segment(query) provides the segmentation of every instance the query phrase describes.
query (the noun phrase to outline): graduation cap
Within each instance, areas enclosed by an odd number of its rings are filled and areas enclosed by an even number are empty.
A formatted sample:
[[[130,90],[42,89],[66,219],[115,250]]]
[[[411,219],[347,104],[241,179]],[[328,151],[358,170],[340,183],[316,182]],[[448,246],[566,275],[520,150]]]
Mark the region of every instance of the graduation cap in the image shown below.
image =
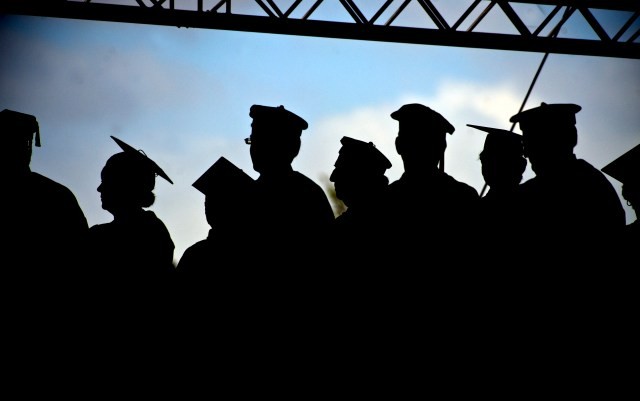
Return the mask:
[[[244,191],[254,184],[254,179],[247,174],[241,169],[224,157],[220,157],[216,162],[205,171],[192,185],[196,189],[206,195],[212,194],[217,192],[224,193],[232,193],[240,191]]]
[[[7,109],[5,109],[0,112],[0,126],[10,134],[14,134],[22,135],[30,141],[33,140],[33,136],[35,132],[35,146],[39,147],[41,146],[40,137],[39,125],[35,116]]]
[[[600,170],[624,184],[632,182],[638,182],[640,179],[640,144],[639,144],[616,159]]]
[[[547,104],[542,102],[540,106],[523,111],[511,117],[510,122],[520,124],[520,129],[525,130],[531,127],[550,126],[554,126],[558,125],[565,126],[570,125],[572,126],[576,124],[575,114],[581,110],[581,106],[574,104]]]
[[[467,124],[467,126],[486,132],[488,134],[485,139],[483,153],[512,154],[516,154],[523,157],[523,149],[522,136],[507,130],[470,124]]]
[[[111,137],[122,149],[126,154],[136,158],[139,161],[150,167],[148,168],[156,174],[156,175],[160,176],[166,180],[170,183],[173,184],[172,180],[168,177],[166,173],[152,160],[141,151],[137,150],[131,146],[119,139],[111,135]]]
[[[308,128],[308,124],[305,120],[294,113],[286,109],[282,105],[275,107],[260,105],[252,105],[249,114],[255,123],[274,126],[281,129],[285,129],[286,131],[296,133],[300,135],[302,131]]]
[[[391,117],[399,122],[401,133],[404,127],[409,127],[413,128],[408,132],[415,132],[415,128],[424,129],[438,133],[446,133],[451,134],[456,130],[442,115],[428,107],[417,103],[412,103],[410,104],[406,104],[391,114]]]
[[[366,142],[345,136],[341,140],[342,147],[340,148],[338,159],[334,165],[338,168],[344,168],[352,170],[369,172],[373,174],[382,174],[393,165],[388,159],[372,142]]]

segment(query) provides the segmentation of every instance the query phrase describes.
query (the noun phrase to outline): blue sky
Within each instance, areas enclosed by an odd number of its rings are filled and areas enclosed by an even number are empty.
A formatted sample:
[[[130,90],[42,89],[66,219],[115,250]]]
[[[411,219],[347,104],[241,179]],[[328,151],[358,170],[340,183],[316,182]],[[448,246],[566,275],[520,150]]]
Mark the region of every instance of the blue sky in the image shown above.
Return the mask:
[[[150,208],[165,222],[176,245],[176,260],[193,243],[206,237],[209,228],[204,217],[204,196],[190,185],[222,155],[256,178],[244,140],[250,133],[249,109],[252,104],[283,105],[307,120],[310,128],[303,132],[301,151],[293,166],[326,188],[343,135],[374,142],[393,164],[387,175],[393,182],[402,172],[402,163],[393,146],[398,124],[388,115],[405,103],[420,102],[442,113],[457,129],[448,139],[445,163],[447,172],[481,191],[483,184],[478,157],[485,135],[465,125],[474,124],[510,129],[509,118],[518,111],[543,54],[537,53],[361,41],[36,17],[2,16],[0,22],[0,107],[35,114],[41,126],[42,148],[33,148],[32,169],[68,186],[75,193],[91,225],[110,221],[113,217],[101,208],[98,188],[102,166],[111,155],[121,150],[109,135],[118,137],[153,158],[175,182],[173,186],[160,178],[156,179],[156,203]],[[546,103],[576,103],[583,107],[577,118],[579,142],[574,153],[600,168],[640,142],[640,60],[550,54],[525,109]],[[635,213],[625,204],[628,222],[635,220]],[[609,177],[619,193],[621,184]]]

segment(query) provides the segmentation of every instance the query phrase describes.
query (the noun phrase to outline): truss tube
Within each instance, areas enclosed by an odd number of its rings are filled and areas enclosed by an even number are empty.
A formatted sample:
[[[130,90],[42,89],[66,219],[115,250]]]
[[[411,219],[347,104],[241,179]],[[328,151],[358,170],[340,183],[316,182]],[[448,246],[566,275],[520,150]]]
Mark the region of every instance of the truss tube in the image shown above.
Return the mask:
[[[579,7],[611,10],[626,11],[631,11],[640,10],[640,2],[637,0],[554,0],[514,0],[508,2],[515,3],[526,3],[530,4],[562,6]]]

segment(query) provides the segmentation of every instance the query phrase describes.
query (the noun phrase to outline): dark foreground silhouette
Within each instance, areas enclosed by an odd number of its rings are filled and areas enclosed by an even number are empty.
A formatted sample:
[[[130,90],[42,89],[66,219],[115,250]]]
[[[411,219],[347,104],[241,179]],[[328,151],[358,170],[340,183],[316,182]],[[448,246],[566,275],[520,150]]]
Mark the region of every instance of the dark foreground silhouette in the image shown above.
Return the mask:
[[[251,232],[252,214],[256,183],[252,178],[225,157],[221,157],[193,183],[193,187],[205,195],[204,207],[206,219],[211,228],[206,239],[197,242],[186,249],[177,266],[177,270],[190,282],[199,282],[209,287],[210,291],[219,291],[227,286],[235,284],[243,276],[243,272],[249,272],[250,250],[247,244],[247,237]]]
[[[86,273],[94,278],[99,285],[120,285],[148,281],[161,280],[176,273],[173,261],[174,244],[164,223],[151,211],[145,209],[151,206],[155,200],[154,190],[156,174],[160,176],[170,183],[173,183],[160,167],[143,153],[133,148],[119,139],[112,137],[123,150],[108,159],[101,173],[101,182],[97,189],[100,194],[102,208],[113,215],[113,220],[108,223],[93,225],[89,230],[86,264],[93,270]]]
[[[637,219],[626,225],[620,237],[620,242],[616,247],[623,256],[620,259],[625,263],[632,264],[637,261],[637,246],[640,245],[640,219],[638,219],[638,214],[640,210],[640,143],[601,169],[604,172],[622,183],[622,196],[633,209]]]
[[[522,203],[520,186],[527,163],[523,153],[522,136],[509,131],[496,128],[467,124],[471,127],[487,133],[483,148],[480,154],[481,170],[486,186],[490,189],[481,197],[478,220],[478,229],[482,234],[476,237],[480,247],[478,257],[488,258],[492,266],[503,268],[512,268],[514,261],[513,255],[521,248],[521,232],[524,228],[521,219],[521,207]]]
[[[576,124],[576,115],[582,108],[574,104],[544,104],[522,112],[511,117],[511,122],[518,123],[523,134],[524,152],[536,176],[522,184],[523,246],[524,261],[535,266],[546,266],[551,259],[561,266],[576,268],[588,266],[596,262],[606,262],[614,250],[612,240],[625,225],[625,213],[615,189],[602,172],[585,160],[577,158],[574,152],[578,139]]]
[[[378,150],[374,144],[346,136],[341,139],[342,144],[329,180],[334,183],[336,195],[348,209],[336,217],[331,236],[339,250],[340,258],[334,262],[347,274],[351,272],[361,278],[367,277],[383,262],[380,258],[380,253],[374,250],[385,249],[390,234],[386,220],[388,207],[388,179],[384,173],[391,167],[391,163],[383,153]]]
[[[301,146],[301,134],[308,126],[306,121],[282,106],[274,107],[253,104],[250,109],[250,116],[253,120],[251,126],[251,136],[245,140],[250,146],[250,152],[253,168],[259,175],[256,181],[256,196],[252,206],[253,229],[249,245],[255,258],[255,266],[276,266],[289,269],[286,275],[308,274],[310,264],[317,266],[322,265],[321,259],[326,256],[326,250],[329,245],[328,234],[334,219],[334,214],[326,194],[318,184],[308,177],[292,168],[292,163],[299,153]]]
[[[68,284],[75,279],[82,265],[80,256],[88,231],[88,224],[74,194],[65,186],[39,173],[30,170],[30,165],[35,134],[35,146],[40,147],[40,132],[39,125],[35,116],[6,109],[0,112],[0,128],[3,133],[3,154],[0,160],[3,177],[2,184],[1,209],[4,215],[3,224],[3,248],[7,251],[4,257],[7,258],[5,273],[18,275],[31,281],[34,285],[39,282],[52,287]]]
[[[473,244],[480,197],[477,191],[469,185],[456,179],[444,171],[444,158],[447,145],[446,135],[453,133],[455,129],[441,114],[422,104],[406,104],[390,115],[399,122],[399,129],[395,142],[396,150],[403,160],[404,171],[401,177],[390,185],[390,204],[388,209],[391,235],[389,239],[389,249],[395,261],[402,266],[433,266],[427,271],[434,272],[444,272],[446,268],[443,264],[456,266],[475,252],[463,247]]]

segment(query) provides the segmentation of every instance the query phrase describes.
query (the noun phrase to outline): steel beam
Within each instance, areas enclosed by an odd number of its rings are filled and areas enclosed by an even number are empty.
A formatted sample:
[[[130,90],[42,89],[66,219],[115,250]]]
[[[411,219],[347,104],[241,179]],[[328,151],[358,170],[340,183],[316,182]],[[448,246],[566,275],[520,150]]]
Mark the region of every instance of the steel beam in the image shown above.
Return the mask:
[[[201,0],[193,10],[175,8],[176,0],[132,0],[130,5],[105,4],[99,1],[39,0],[0,0],[0,13],[62,18],[160,25],[190,28],[215,29],[358,40],[534,52],[640,59],[639,24],[640,0],[609,0],[507,1],[503,0],[483,1],[487,9],[502,9],[518,33],[512,34],[473,31],[477,25],[490,11],[474,17],[475,21],[470,27],[462,28],[462,22],[473,15],[472,10],[480,3],[476,0],[454,24],[447,23],[431,1],[415,0],[425,12],[425,18],[430,18],[437,28],[424,28],[393,25],[393,21],[405,8],[409,0],[396,1],[388,0],[368,21],[354,0],[339,2],[353,18],[353,23],[311,19],[312,14],[323,1],[317,0],[302,18],[292,18],[291,13],[304,2],[296,1],[286,10],[279,9],[276,1],[255,0],[256,11],[252,14],[233,14],[233,0],[219,0],[208,10]],[[517,3],[556,6],[552,13],[557,13],[561,8],[566,11],[581,11],[572,14],[585,16],[590,27],[595,33],[595,39],[540,36],[542,26],[530,31],[512,6]],[[613,37],[609,37],[593,13],[594,8],[622,12],[626,21]],[[394,13],[387,23],[375,23],[384,12]],[[550,23],[546,19],[542,24]]]

